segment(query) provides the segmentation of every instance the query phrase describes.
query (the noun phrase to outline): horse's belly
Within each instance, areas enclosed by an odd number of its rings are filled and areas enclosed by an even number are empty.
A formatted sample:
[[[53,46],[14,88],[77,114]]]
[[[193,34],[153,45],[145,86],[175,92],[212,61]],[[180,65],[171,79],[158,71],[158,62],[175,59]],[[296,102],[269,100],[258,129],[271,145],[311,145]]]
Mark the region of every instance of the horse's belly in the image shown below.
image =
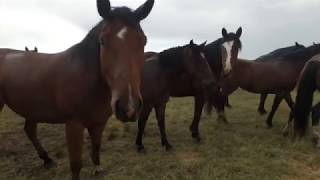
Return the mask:
[[[20,102],[22,103],[7,103],[8,107],[19,115],[29,120],[38,122],[51,123],[64,123],[67,115],[60,112],[56,110],[56,108],[49,107],[49,106],[45,104],[32,103],[26,103]]]

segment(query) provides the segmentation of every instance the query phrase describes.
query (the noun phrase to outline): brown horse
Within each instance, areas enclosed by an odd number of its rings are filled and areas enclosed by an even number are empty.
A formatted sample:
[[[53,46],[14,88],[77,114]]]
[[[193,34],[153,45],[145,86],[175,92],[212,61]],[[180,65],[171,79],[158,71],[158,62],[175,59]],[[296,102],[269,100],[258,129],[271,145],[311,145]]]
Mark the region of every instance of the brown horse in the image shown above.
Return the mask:
[[[276,96],[270,113],[266,122],[267,122],[268,127],[272,127],[272,120],[273,116],[277,109],[282,99],[285,99],[290,108],[292,109],[294,104],[291,97],[290,93],[294,88],[298,79],[298,77],[304,65],[311,57],[320,52],[320,45],[317,44],[297,51],[279,58],[282,58],[282,60],[276,60],[264,62],[251,61],[247,60],[239,59],[232,62],[232,70],[230,74],[224,78],[221,82],[221,94],[228,95],[235,91],[239,87],[253,93],[259,93],[276,94]]]
[[[6,104],[11,109],[26,119],[24,130],[47,167],[54,163],[37,139],[37,123],[66,123],[66,137],[73,180],[78,180],[82,166],[81,162],[84,128],[88,129],[91,138],[92,148],[91,159],[99,171],[100,163],[99,153],[102,135],[105,125],[113,111],[121,121],[129,121],[134,120],[141,106],[140,84],[144,58],[144,47],[146,43],[146,38],[140,26],[140,21],[147,17],[153,6],[155,0],[149,0],[143,5],[134,11],[126,7],[111,8],[109,0],[97,0],[98,11],[103,20],[94,27],[81,42],[63,52],[55,54],[48,54],[36,53],[7,49],[0,49],[0,102],[1,108]]]
[[[305,48],[306,47],[302,45],[297,42],[296,42],[294,46],[291,46],[278,49],[271,52],[265,55],[261,56],[256,59],[256,61],[263,62],[267,61],[280,60],[286,60],[282,58],[277,58],[283,56],[288,55],[292,53]],[[264,107],[268,94],[261,94],[260,97],[260,102],[258,108],[258,112],[261,114],[266,114],[267,112]]]
[[[293,110],[294,128],[294,136],[301,137],[305,136],[308,128],[310,111],[312,111],[312,124],[313,130],[319,126],[319,119],[320,105],[319,103],[312,108],[313,98],[314,93],[316,90],[320,90],[320,55],[318,54],[311,59],[305,66],[301,74],[300,79],[297,90],[296,102]],[[313,131],[314,135],[313,139],[317,147],[320,147],[320,136],[319,132]]]
[[[142,142],[145,126],[151,111],[154,107],[156,114],[156,116],[161,135],[161,140],[162,146],[165,146],[166,150],[170,150],[172,147],[167,139],[165,128],[165,113],[166,105],[170,97],[170,91],[172,86],[178,86],[174,84],[179,77],[183,76],[187,76],[198,82],[200,86],[199,89],[215,85],[213,75],[203,52],[205,45],[205,43],[199,46],[190,41],[190,44],[180,47],[173,48],[157,53],[146,53],[146,61],[143,75],[142,88],[142,94],[144,105],[138,123],[138,130],[136,144],[139,152],[144,151],[144,146]]]
[[[27,47],[25,47],[25,51],[37,52],[35,53],[39,52],[38,51],[37,47],[34,47],[34,50],[29,50],[29,48]]]

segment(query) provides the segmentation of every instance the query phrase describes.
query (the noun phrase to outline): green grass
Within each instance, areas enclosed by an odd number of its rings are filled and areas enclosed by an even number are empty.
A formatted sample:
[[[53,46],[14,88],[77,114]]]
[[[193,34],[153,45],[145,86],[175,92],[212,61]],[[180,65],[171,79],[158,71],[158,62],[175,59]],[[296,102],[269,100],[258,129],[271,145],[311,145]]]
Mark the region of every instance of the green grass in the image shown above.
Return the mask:
[[[167,132],[169,140],[174,147],[174,151],[166,152],[160,144],[160,136],[154,114],[150,117],[147,125],[144,143],[147,150],[147,154],[138,154],[135,148],[136,124],[123,124],[113,118],[110,119],[104,133],[103,146],[101,152],[102,165],[108,171],[105,176],[95,177],[91,176],[92,164],[89,157],[89,141],[86,137],[83,156],[84,166],[81,175],[82,179],[137,180],[145,179],[176,180],[202,179],[207,180],[223,180],[227,179],[244,180],[301,180],[320,179],[320,156],[318,150],[314,148],[308,138],[300,142],[293,143],[291,138],[284,138],[281,133],[282,128],[286,122],[289,111],[286,104],[282,104],[274,119],[274,128],[270,130],[266,128],[265,122],[266,116],[261,116],[256,112],[258,101],[258,95],[250,94],[242,91],[238,91],[229,98],[234,109],[227,109],[227,115],[230,125],[218,124],[215,115],[209,116],[204,114],[201,123],[201,133],[203,140],[199,145],[192,140],[189,128],[193,115],[193,98],[172,99],[168,105],[166,116],[167,120]],[[68,155],[64,135],[64,125],[40,125],[39,132],[39,138],[43,145],[58,164],[56,168],[48,170],[42,168],[42,163],[37,156],[35,151],[23,131],[23,120],[6,108],[0,115],[0,180],[21,180],[25,179],[36,180],[44,180],[49,179],[58,180],[69,179]],[[265,106],[270,110],[271,97]]]

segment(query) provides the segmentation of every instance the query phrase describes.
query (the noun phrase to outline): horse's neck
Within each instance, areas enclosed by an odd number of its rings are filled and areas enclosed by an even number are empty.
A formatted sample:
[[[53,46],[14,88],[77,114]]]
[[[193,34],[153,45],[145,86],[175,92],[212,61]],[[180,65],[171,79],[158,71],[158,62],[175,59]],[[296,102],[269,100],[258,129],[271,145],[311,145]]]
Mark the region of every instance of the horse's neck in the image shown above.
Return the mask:
[[[159,60],[159,65],[161,72],[163,72],[167,79],[170,80],[174,78],[182,75],[186,73],[183,62],[184,61],[183,57],[173,55],[169,55],[163,56],[160,54],[160,56],[158,56]]]
[[[100,63],[100,48],[96,38],[89,38],[87,37],[79,43],[73,46],[64,52],[65,53],[69,54],[68,62],[67,62],[69,66],[74,66],[72,67],[79,66],[78,71],[86,76],[89,82],[87,82],[91,89],[99,89],[99,91],[104,91],[109,92],[109,87],[102,77]]]
[[[232,75],[232,81],[239,86],[243,88],[244,87],[248,86],[248,81],[245,79],[248,79],[247,75],[249,71],[250,72],[254,73],[250,70],[252,70],[252,66],[254,66],[255,61],[252,61],[244,59],[239,59],[232,63],[231,77]]]
[[[244,59],[237,59],[236,61],[232,63],[232,70],[237,71],[244,69],[246,69],[250,67],[251,65],[252,67],[252,64],[256,62]]]

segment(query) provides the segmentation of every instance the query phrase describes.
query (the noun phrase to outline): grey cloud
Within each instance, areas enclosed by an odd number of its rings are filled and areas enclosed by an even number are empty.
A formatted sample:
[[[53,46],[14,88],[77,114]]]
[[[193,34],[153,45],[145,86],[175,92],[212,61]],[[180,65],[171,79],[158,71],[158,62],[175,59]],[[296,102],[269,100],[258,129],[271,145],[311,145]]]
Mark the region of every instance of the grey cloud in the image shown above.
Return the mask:
[[[201,42],[205,40],[213,41],[221,36],[221,28],[225,27],[230,31],[235,31],[239,26],[243,26],[243,34],[242,39],[244,47],[241,56],[247,58],[251,59],[278,48],[290,45],[297,41],[309,46],[314,41],[320,42],[318,33],[320,29],[320,25],[317,22],[320,17],[318,10],[320,7],[320,1],[316,0],[241,0],[226,0],[222,1],[204,0],[156,0],[154,8],[150,15],[146,20],[142,22],[143,29],[148,36],[148,41],[147,50],[160,50],[184,43],[188,43],[189,39],[195,39],[196,42]],[[73,24],[86,32],[90,30],[100,19],[96,10],[96,5],[94,0],[53,0],[49,1],[45,0],[0,0],[2,8],[9,8],[31,9],[35,11],[50,13]],[[125,0],[111,0],[111,5],[116,6],[127,5],[132,8],[136,8],[146,0],[133,0],[129,1]],[[73,32],[66,32],[71,35]],[[10,41],[10,39],[5,39],[5,41]]]

